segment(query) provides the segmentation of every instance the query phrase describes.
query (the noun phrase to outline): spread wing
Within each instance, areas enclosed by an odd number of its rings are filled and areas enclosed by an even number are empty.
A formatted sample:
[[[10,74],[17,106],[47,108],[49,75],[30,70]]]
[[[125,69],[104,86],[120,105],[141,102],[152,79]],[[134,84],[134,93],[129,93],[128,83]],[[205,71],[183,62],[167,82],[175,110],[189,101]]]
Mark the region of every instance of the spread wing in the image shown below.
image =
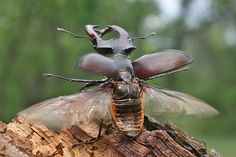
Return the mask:
[[[199,99],[184,93],[169,90],[165,89],[160,89],[155,87],[149,86],[147,86],[144,91],[143,96],[145,107],[145,112],[146,114],[151,116],[155,116],[163,114],[176,115],[191,115],[206,116],[210,116],[218,114],[218,111],[209,105],[205,102]]]
[[[106,87],[100,86],[95,87],[91,88],[76,94],[67,96],[63,96],[55,98],[50,99],[34,105],[22,111],[17,115],[23,115],[31,121],[39,121],[50,127],[62,128],[66,128],[72,125],[78,125],[86,131],[86,127],[88,130],[88,132],[94,132],[90,130],[93,129],[97,133],[101,121],[105,121],[110,120],[109,115],[109,111],[108,106],[111,102],[112,98],[111,93],[111,89]]]

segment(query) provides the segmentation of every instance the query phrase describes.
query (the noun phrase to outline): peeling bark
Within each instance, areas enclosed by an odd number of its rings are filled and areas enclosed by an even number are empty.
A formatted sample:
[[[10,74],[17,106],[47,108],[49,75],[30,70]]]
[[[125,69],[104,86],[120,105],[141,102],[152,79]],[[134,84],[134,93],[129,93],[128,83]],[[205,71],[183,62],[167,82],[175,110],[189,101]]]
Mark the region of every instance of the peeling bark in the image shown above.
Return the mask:
[[[145,117],[145,124],[148,130],[143,130],[142,134],[136,139],[129,138],[121,134],[113,128],[108,129],[104,135],[99,140],[92,144],[84,144],[74,147],[73,146],[79,142],[85,141],[92,138],[80,128],[73,126],[71,129],[58,132],[52,131],[42,124],[38,123],[32,123],[28,121],[23,117],[18,117],[8,124],[7,125],[0,121],[0,156],[22,157],[35,156],[54,156],[59,157],[63,156],[70,157],[111,157],[109,156],[118,157],[191,157],[203,157],[208,156],[205,143],[189,136],[175,127],[169,124],[165,124],[163,125],[155,122],[151,122]],[[210,153],[210,157],[220,157],[220,154],[215,151]]]

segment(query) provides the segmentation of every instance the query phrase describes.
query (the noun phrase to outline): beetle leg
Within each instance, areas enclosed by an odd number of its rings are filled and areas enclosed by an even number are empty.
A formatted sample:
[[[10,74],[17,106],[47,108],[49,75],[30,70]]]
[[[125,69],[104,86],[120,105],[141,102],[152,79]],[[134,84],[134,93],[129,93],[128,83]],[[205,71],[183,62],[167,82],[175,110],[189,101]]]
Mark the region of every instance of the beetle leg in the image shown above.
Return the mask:
[[[147,115],[144,115],[144,128],[148,130],[148,131],[157,130],[155,129],[159,130],[163,130],[164,128],[164,126],[159,122],[153,118]]]
[[[89,87],[93,86],[94,84],[91,85],[91,84],[86,83],[85,85],[81,87],[79,91],[80,91],[80,92]]]
[[[87,88],[94,86],[98,84],[101,84],[99,83],[87,83],[79,90],[82,91]]]
[[[105,129],[105,134],[107,135],[111,134],[112,130],[112,128],[113,124],[111,122],[107,127],[106,131]]]
[[[101,82],[91,82],[91,83],[85,83],[85,85],[79,90],[80,92],[83,91],[85,89],[93,86],[95,86],[102,83]],[[101,80],[102,81],[104,80],[105,82],[103,83],[103,85],[108,84],[112,81],[107,78],[105,78]],[[99,81],[100,81],[100,80]]]
[[[91,139],[87,141],[80,142],[76,144],[75,144],[71,147],[75,147],[86,144],[92,144],[96,142],[101,138],[101,134],[103,125],[103,121],[102,120],[99,126],[99,131],[97,137]]]
[[[144,80],[146,80],[154,79],[155,78],[164,76],[175,73],[187,70],[190,68],[188,67],[182,67],[184,68],[177,69],[175,70],[162,73],[159,74],[148,78]]]
[[[60,79],[71,82],[74,82],[87,83],[97,84],[106,82],[107,80],[108,79],[98,80],[88,80],[73,78],[68,78],[63,76],[51,74],[42,74],[47,77],[52,77]]]

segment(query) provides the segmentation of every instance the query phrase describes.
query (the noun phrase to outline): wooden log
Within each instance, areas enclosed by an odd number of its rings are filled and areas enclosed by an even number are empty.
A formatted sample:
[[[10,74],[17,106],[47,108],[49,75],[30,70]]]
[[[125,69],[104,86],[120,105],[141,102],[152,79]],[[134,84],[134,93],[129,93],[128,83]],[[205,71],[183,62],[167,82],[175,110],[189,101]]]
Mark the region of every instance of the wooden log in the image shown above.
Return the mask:
[[[68,157],[121,157],[196,157],[207,157],[206,143],[191,137],[170,124],[165,124],[163,125],[156,122],[151,122],[146,116],[145,121],[145,125],[148,130],[144,129],[142,133],[138,138],[134,139],[124,136],[112,127],[107,130],[105,134],[102,135],[100,139],[92,144],[83,144],[73,147],[74,145],[91,138],[86,132],[76,126],[74,126],[70,129],[57,132],[49,130],[47,127],[39,123],[32,123],[30,122],[22,116],[15,119],[7,125],[0,121],[0,156],[22,157],[35,156],[52,156],[59,157],[63,156]],[[215,151],[210,153],[211,157],[220,157],[220,154]]]

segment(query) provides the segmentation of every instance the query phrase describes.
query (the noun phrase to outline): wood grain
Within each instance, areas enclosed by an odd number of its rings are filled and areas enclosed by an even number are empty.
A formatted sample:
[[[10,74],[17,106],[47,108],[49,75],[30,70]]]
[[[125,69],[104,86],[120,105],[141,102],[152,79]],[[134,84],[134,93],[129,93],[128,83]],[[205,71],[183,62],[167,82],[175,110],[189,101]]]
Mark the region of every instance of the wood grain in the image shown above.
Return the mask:
[[[189,136],[172,125],[168,124],[163,125],[156,122],[151,122],[145,117],[145,124],[149,130],[143,130],[142,134],[137,138],[129,138],[121,134],[115,129],[111,127],[106,132],[98,141],[92,144],[83,144],[73,147],[77,143],[91,139],[86,132],[74,125],[70,130],[62,130],[57,132],[49,130],[47,127],[39,123],[32,123],[28,121],[23,117],[18,117],[8,124],[7,125],[0,121],[0,156],[22,157],[35,156],[52,156],[59,157],[63,156],[68,157],[196,157],[204,157],[208,156],[205,143]],[[220,157],[220,154],[215,151],[210,155],[213,157]]]

